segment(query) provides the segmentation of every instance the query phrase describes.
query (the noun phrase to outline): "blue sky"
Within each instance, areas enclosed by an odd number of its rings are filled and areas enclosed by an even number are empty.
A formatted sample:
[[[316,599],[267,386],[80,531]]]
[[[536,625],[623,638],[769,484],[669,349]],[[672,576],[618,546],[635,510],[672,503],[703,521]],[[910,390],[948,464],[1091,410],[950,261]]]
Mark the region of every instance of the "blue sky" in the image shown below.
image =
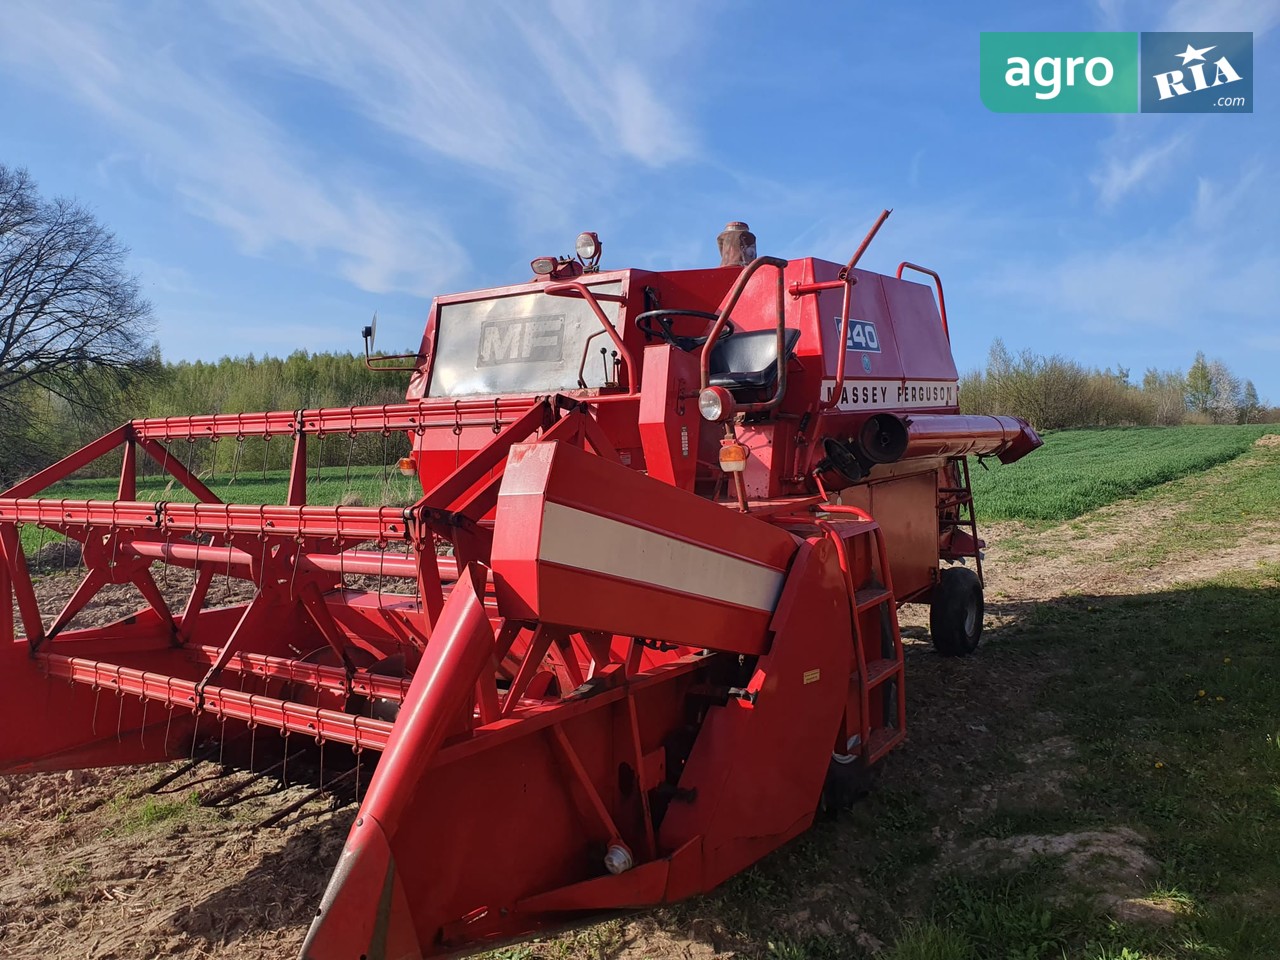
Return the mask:
[[[170,359],[358,348],[358,329],[377,309],[383,349],[417,344],[431,294],[525,280],[532,256],[568,252],[578,230],[601,232],[605,267],[683,268],[716,264],[715,236],[728,219],[748,220],[764,253],[845,260],[882,206],[896,210],[862,264],[888,272],[903,258],[933,266],[943,274],[959,365],[980,365],[992,339],[1101,366],[1185,368],[1198,348],[1220,358],[1280,403],[1280,135],[1276,105],[1280,0],[1097,0],[1091,3],[500,3],[340,3],[333,0],[90,3],[8,0],[0,39],[1,163],[29,168],[45,193],[78,196],[133,249],[132,262],[157,310],[159,343]],[[1255,34],[1253,115],[995,115],[978,98],[980,30],[1252,30]]]

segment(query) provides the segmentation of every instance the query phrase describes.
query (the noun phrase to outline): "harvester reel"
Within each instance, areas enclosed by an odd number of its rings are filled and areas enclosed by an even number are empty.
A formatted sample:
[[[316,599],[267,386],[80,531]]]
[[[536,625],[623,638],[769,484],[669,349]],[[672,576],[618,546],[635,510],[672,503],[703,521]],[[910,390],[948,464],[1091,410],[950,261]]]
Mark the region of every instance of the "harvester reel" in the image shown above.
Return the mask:
[[[980,641],[983,627],[984,601],[981,581],[973,570],[959,566],[943,569],[933,593],[930,614],[930,630],[933,643],[937,651],[944,656],[964,656],[974,652]]]
[[[648,337],[655,337],[688,353],[702,346],[707,342],[712,326],[719,318],[719,314],[710,312],[687,309],[655,309],[638,314],[635,319],[637,328]],[[691,317],[708,321],[707,333],[700,336],[687,336],[679,335],[674,332],[672,320],[678,317]],[[732,336],[736,330],[732,320],[726,320],[717,342],[725,340]]]

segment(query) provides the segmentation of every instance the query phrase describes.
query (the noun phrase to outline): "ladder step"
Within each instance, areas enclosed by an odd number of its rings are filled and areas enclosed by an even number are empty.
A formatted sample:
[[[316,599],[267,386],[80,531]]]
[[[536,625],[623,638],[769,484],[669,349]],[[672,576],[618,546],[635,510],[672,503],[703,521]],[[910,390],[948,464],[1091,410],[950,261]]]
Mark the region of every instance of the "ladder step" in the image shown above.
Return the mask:
[[[858,613],[892,600],[893,596],[891,592],[883,587],[869,587],[855,591],[855,605]]]
[[[900,666],[899,662],[894,659],[879,659],[870,661],[866,665],[866,678],[865,687],[869,689],[894,676],[897,672]]]
[[[905,739],[905,731],[892,727],[881,727],[873,732],[868,740],[865,756],[865,762],[869,766],[877,762],[898,744]]]

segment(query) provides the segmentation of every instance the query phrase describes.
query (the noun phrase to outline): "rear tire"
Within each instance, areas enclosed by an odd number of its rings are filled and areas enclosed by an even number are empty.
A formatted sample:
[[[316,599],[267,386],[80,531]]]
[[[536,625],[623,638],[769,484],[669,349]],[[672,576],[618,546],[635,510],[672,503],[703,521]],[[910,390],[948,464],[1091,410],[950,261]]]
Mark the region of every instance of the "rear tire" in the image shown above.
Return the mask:
[[[930,627],[933,644],[938,653],[944,656],[964,656],[970,654],[977,648],[982,635],[984,608],[983,589],[977,574],[966,567],[950,567],[942,570],[931,601]]]

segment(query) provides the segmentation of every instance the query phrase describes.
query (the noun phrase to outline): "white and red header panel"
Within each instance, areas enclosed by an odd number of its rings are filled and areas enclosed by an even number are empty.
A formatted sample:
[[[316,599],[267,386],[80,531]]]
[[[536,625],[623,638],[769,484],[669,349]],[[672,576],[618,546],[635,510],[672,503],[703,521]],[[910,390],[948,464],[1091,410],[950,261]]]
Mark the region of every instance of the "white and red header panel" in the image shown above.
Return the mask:
[[[498,501],[492,557],[494,579],[504,610],[542,622],[694,646],[757,654],[768,648],[768,626],[798,540],[777,527],[647,477],[628,468],[563,443],[530,443],[512,447]]]

